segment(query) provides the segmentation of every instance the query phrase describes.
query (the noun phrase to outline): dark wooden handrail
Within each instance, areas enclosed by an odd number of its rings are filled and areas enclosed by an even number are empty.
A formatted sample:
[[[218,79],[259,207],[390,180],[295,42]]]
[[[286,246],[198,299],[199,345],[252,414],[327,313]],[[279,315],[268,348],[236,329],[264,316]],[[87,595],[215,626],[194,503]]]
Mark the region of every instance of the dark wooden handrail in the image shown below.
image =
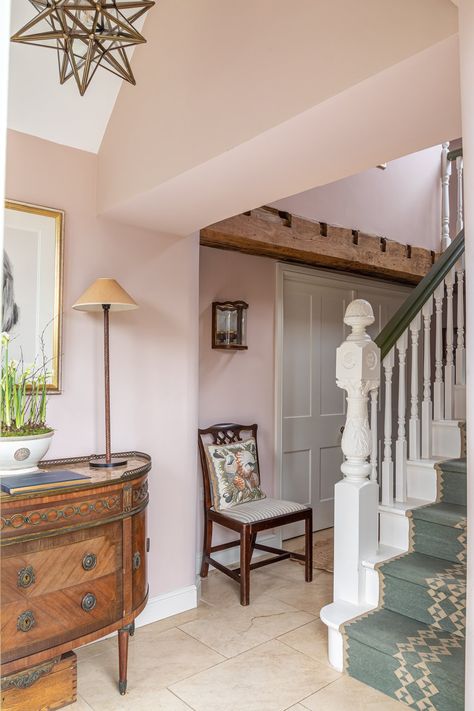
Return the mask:
[[[449,151],[447,155],[447,160],[449,161],[453,161],[457,159],[458,157],[462,157],[463,155],[463,150],[461,146],[460,148]]]
[[[375,342],[381,350],[381,359],[383,360],[393,347],[399,338],[403,334],[417,314],[435,290],[464,252],[464,230],[461,230],[457,236],[445,251],[440,256],[429,271],[416,287],[375,339]]]

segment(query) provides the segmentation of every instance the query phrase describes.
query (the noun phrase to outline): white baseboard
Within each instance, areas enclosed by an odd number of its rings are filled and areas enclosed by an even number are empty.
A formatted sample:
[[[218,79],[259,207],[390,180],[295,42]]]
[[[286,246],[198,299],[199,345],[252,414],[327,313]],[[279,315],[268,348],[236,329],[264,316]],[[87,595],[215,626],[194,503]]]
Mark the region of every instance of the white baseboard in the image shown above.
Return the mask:
[[[166,593],[161,594],[149,599],[147,605],[143,611],[136,619],[136,626],[139,627],[147,625],[168,617],[184,612],[197,607],[200,591],[200,578],[195,585],[185,587]]]

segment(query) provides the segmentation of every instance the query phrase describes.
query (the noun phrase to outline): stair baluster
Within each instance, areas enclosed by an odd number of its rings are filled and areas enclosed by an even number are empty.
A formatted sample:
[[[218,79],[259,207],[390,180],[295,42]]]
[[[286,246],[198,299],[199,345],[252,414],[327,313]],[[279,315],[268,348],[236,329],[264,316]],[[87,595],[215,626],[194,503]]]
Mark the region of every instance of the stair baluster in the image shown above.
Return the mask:
[[[434,394],[434,420],[442,420],[444,417],[444,395],[443,372],[443,336],[442,332],[443,320],[444,282],[443,280],[434,291],[435,309],[435,325],[436,329],[435,338],[435,371]]]
[[[398,435],[396,445],[396,501],[401,502],[406,501],[407,490],[406,473],[407,451],[406,428],[406,355],[408,344],[408,334],[406,330],[397,341],[399,380],[398,405]]]
[[[389,505],[393,503],[394,489],[394,479],[392,453],[392,379],[395,357],[394,349],[393,347],[383,361],[384,374],[385,378],[385,397],[384,420],[384,455],[382,465],[382,504]]]
[[[456,167],[457,181],[457,202],[456,225],[456,235],[462,230],[464,225],[463,216],[463,155],[457,157],[455,163]]]
[[[418,373],[419,365],[418,355],[419,347],[419,335],[421,327],[421,311],[415,317],[410,325],[411,343],[411,409],[409,425],[409,455],[410,459],[420,459],[420,429],[419,406],[419,377]]]
[[[372,468],[370,479],[376,483],[378,479],[378,473],[377,469],[378,463],[378,436],[377,432],[378,398],[378,389],[374,389],[370,391],[371,401],[371,439],[372,443],[370,461]]]
[[[454,270],[450,270],[445,280],[446,292],[446,353],[445,376],[445,406],[444,419],[449,420],[453,419],[454,413],[454,383],[455,379],[454,358],[454,334],[453,317],[454,311],[453,298],[454,276]]]
[[[421,429],[421,457],[428,460],[431,456],[432,442],[432,428],[433,412],[431,394],[431,320],[433,312],[433,298],[431,295],[422,309],[424,337],[423,348],[423,399],[421,413],[422,424]]]
[[[448,160],[449,146],[449,142],[442,144],[441,167],[441,198],[442,202],[441,213],[441,251],[445,251],[451,242],[449,225],[450,221],[450,212],[449,187],[451,172],[451,161]]]

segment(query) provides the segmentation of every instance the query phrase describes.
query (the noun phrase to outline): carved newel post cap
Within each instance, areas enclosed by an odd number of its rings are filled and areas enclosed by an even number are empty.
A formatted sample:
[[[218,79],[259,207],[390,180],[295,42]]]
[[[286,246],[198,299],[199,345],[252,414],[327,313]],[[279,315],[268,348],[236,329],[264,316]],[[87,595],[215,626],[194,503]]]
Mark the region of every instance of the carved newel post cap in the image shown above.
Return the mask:
[[[356,299],[350,303],[346,309],[344,319],[344,323],[352,328],[352,333],[348,336],[347,340],[358,340],[363,337],[368,340],[371,338],[366,333],[367,326],[371,325],[375,320],[372,307],[370,303],[363,299]]]

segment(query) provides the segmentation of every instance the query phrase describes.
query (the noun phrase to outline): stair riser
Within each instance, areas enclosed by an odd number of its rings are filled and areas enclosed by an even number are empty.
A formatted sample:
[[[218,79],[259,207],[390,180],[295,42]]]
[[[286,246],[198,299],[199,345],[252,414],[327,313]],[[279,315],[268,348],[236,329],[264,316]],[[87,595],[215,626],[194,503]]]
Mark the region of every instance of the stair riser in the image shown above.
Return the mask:
[[[409,544],[409,519],[405,516],[385,511],[380,511],[379,516],[379,533],[380,543],[389,546],[397,548],[401,550],[408,550]]]
[[[437,498],[437,472],[433,462],[420,460],[416,462],[407,461],[407,496],[410,498],[422,499],[428,502],[434,502]]]
[[[444,470],[439,472],[441,481],[440,486],[441,500],[447,503],[451,503],[466,506],[467,504],[467,493],[466,474]]]
[[[461,529],[451,528],[444,526],[421,520],[416,520],[416,524],[414,534],[414,551],[456,563],[466,563],[466,542],[460,539],[465,535]]]
[[[454,459],[462,456],[462,452],[461,431],[457,423],[452,423],[445,421],[434,421],[432,427],[432,456],[449,459]]]
[[[445,631],[463,638],[465,626],[465,593],[459,596],[454,594],[446,589],[429,593],[429,589],[402,579],[395,578],[385,575],[384,580],[384,587],[383,602],[385,608]],[[445,595],[450,598],[442,600]],[[446,612],[447,617],[443,617]]]
[[[349,643],[350,661],[348,668],[349,675],[410,706],[417,709],[424,708],[416,703],[426,697],[427,690],[425,684],[425,694],[416,683],[422,673],[419,668],[409,665],[406,672],[415,680],[406,685],[406,694],[402,688],[402,682],[397,676],[400,672],[400,662],[393,657],[351,639]],[[437,686],[438,691],[430,699],[433,706],[425,705],[425,709],[434,708],[438,711],[464,711],[464,689],[462,684],[452,683],[447,679],[443,679]]]

